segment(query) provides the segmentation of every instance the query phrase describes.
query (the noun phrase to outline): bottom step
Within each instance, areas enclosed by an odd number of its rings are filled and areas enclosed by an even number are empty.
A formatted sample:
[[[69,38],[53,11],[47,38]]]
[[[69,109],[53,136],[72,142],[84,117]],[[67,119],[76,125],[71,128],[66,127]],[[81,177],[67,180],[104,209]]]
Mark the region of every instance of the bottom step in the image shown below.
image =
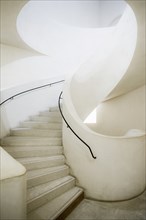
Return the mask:
[[[53,220],[58,219],[63,220],[76,206],[83,198],[84,196],[83,191],[82,189],[78,187],[74,187],[51,201],[35,210],[30,213],[29,212],[28,219],[31,220]]]

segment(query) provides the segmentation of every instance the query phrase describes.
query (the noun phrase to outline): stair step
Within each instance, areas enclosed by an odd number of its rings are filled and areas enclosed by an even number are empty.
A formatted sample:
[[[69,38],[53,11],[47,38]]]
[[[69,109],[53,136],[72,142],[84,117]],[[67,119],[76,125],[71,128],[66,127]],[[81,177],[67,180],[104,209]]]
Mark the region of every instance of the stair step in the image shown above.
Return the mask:
[[[63,150],[62,146],[20,146],[22,147],[18,146],[10,146],[8,147],[4,147],[5,150],[11,155],[15,158],[33,157],[52,156],[55,155],[61,155],[63,151]]]
[[[58,218],[63,215],[64,217],[63,217],[59,219],[64,219],[66,216],[71,211],[71,207],[73,209],[83,198],[83,190],[78,187],[73,187],[73,188],[49,202],[35,210],[28,214],[28,220],[54,220]],[[69,209],[68,213],[63,213],[68,209]]]
[[[31,116],[30,119],[32,121],[49,122],[57,123],[60,122],[61,123],[62,122],[62,118],[61,117],[51,116],[52,117],[48,116]]]
[[[34,170],[28,171],[27,174],[27,187],[30,188],[47,182],[55,180],[59,178],[61,178],[67,176],[69,173],[69,167],[67,165],[63,165],[61,166],[53,167],[49,168],[45,168]]]
[[[48,116],[53,117],[51,116],[56,117],[61,117],[60,112],[58,111],[54,112],[56,111],[53,112],[49,111],[42,111],[44,112],[40,112],[40,115],[44,116]]]
[[[11,136],[29,136],[44,137],[60,137],[62,136],[62,132],[61,130],[57,130],[41,129],[25,128],[14,128],[16,129],[12,129],[10,132]]]
[[[41,168],[50,167],[62,165],[65,163],[65,159],[63,155],[58,155],[60,156],[43,157],[36,157],[20,158],[18,160],[19,162],[24,165],[27,170],[39,169]]]
[[[36,186],[32,188],[28,189],[27,194],[27,198],[28,204],[27,202],[28,212],[30,212],[41,206],[55,198],[70,189],[74,187],[75,183],[75,178],[71,176],[67,176],[62,178],[61,178],[57,180],[52,181],[47,183],[41,184],[43,185]]]
[[[57,107],[50,107],[49,110],[51,112],[59,112],[59,108]]]
[[[59,112],[58,107],[52,107],[48,111],[40,112],[40,115],[32,116],[30,120],[22,122],[21,123],[20,127],[11,129],[10,136],[1,139],[1,144],[6,151],[15,158],[26,167],[27,171],[27,205],[28,219],[42,220],[53,219],[55,220],[56,218],[62,220],[66,215],[67,211],[76,205],[83,197],[83,190],[75,186],[75,178],[69,175],[69,167],[65,163],[65,157],[63,156],[62,135],[62,120]]]
[[[22,127],[32,128],[47,129],[61,130],[62,128],[62,123],[57,122],[59,123],[54,123],[40,122],[28,121],[24,121],[26,122],[21,122],[20,125]]]
[[[21,146],[21,145],[25,146],[29,146],[29,145],[33,146],[44,145],[48,145],[46,146],[50,145],[52,146],[53,145],[62,145],[62,139],[60,138],[55,138],[57,137],[52,138],[48,137],[50,138],[45,137],[41,138],[42,137],[20,137],[22,136],[17,137],[13,136],[8,136],[10,137],[6,137],[1,140],[1,145],[4,146],[9,146],[13,145],[17,146],[17,145]]]

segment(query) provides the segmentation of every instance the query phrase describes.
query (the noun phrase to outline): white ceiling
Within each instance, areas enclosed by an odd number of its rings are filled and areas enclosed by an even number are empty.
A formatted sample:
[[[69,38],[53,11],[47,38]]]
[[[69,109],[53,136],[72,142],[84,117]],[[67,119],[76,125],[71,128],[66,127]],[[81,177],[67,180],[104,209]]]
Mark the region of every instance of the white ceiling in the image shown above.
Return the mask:
[[[23,42],[18,33],[16,25],[17,23],[17,18],[21,10],[24,14],[24,9],[26,9],[25,14],[25,18],[27,21],[27,17],[30,21],[29,25],[33,30],[34,23],[31,23],[31,15],[33,18],[35,14],[36,21],[35,25],[37,26],[46,24],[50,18],[58,22],[66,24],[72,26],[88,28],[100,26],[106,26],[112,24],[112,21],[118,20],[124,9],[125,5],[123,0],[119,1],[118,0],[104,1],[96,1],[92,0],[88,1],[47,1],[43,1],[13,0],[0,0],[1,10],[1,37],[0,41],[5,44],[22,48],[29,49],[30,51],[30,47]],[[104,17],[102,15],[104,11]],[[22,10],[23,6],[25,8]],[[37,21],[39,20],[43,23]],[[43,20],[46,19],[46,22]]]

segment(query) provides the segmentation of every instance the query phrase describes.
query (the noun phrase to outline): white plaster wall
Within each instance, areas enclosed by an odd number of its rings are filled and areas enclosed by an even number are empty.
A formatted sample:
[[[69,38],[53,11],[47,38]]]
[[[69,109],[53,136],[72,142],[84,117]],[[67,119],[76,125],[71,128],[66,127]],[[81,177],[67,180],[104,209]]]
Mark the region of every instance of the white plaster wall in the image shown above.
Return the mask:
[[[62,70],[62,65],[60,62],[56,62],[54,58],[43,55],[38,55],[38,53],[32,53],[26,50],[6,45],[2,44],[1,45],[1,90],[21,85],[32,82],[38,80],[47,80],[53,77],[59,77],[65,74]]]
[[[21,220],[21,219],[26,220],[26,176],[23,175],[23,176],[16,177],[0,181],[1,187],[0,192],[1,190],[1,201],[0,205],[1,211],[0,215],[1,219],[6,220],[10,220],[14,219]]]
[[[20,48],[4,44],[1,43],[0,45],[1,53],[1,64],[0,62],[1,67],[10,63],[19,59],[22,59],[26,57],[30,57],[38,55],[38,52],[34,53],[36,52],[31,52],[25,49]]]
[[[128,92],[129,91],[133,90],[145,84],[146,74],[145,68],[146,70],[145,61],[146,59],[145,48],[146,30],[145,32],[146,22],[146,18],[145,20],[146,14],[146,1],[137,1],[127,0],[127,2],[133,10],[136,17],[137,25],[138,29],[137,38],[136,49],[133,57],[126,73],[121,80],[117,85],[111,92],[108,97],[111,98]]]
[[[64,92],[63,100],[64,100],[63,110],[65,117],[69,124],[72,128],[91,148],[94,155],[98,159],[93,159],[88,148],[78,139],[75,136],[64,124],[63,131],[63,138],[64,152],[66,156],[67,163],[70,167],[73,175],[77,177],[78,185],[85,189],[85,196],[89,198],[106,201],[126,200],[138,195],[144,191],[146,185],[145,178],[145,134],[142,133],[129,136],[119,136],[115,137],[102,135],[93,131],[84,125],[81,120],[77,114],[75,109],[71,101],[69,93]],[[67,84],[65,84],[65,88],[68,92]]]
[[[100,133],[106,135],[117,136],[121,136],[126,134],[128,130],[133,129],[137,129],[145,131],[145,97],[146,99],[145,94],[146,89],[145,86],[143,86],[133,91],[126,94],[102,103],[99,105],[96,111],[96,121],[93,123],[87,123],[86,125],[95,131],[95,132]]]
[[[112,0],[108,1],[99,1],[99,13],[100,23],[99,21],[100,26],[105,26],[105,27],[113,25],[115,25],[119,20],[122,15],[126,5],[126,2],[122,0],[118,1]]]
[[[87,147],[76,138],[68,128],[64,126],[63,136],[63,140],[64,150],[66,156],[67,162],[71,168],[72,174],[76,176],[78,181],[79,186],[84,187],[86,197],[94,199],[103,200],[107,200],[111,201],[128,199],[138,195],[145,189],[145,136],[143,135],[138,137],[126,138],[103,136],[93,132],[79,123],[80,122],[79,118],[75,120],[71,119],[70,116],[75,114],[73,107],[71,112],[66,111],[67,106],[64,106],[64,113],[68,121],[71,126],[84,141],[89,144],[93,152],[94,156],[97,156],[97,159],[93,159]],[[68,105],[70,104],[68,99]]]
[[[76,176],[78,185],[84,188],[85,192],[85,197],[98,200],[107,201],[114,201],[130,199],[140,194],[144,191],[146,186],[145,179],[145,137],[134,138],[128,139],[113,139],[109,137],[95,137],[94,134],[88,133],[88,138],[84,138],[87,136],[87,133],[78,134],[81,136],[86,143],[90,143],[90,146],[95,156],[97,156],[97,159],[93,159],[87,147],[83,144],[65,127],[64,132],[64,151],[66,156],[67,164],[70,166],[72,175]]]
[[[4,149],[0,147],[0,157],[1,161],[0,174],[0,208],[1,212],[0,213],[0,217],[2,220],[15,219],[21,220],[21,219],[25,220],[26,218],[26,169],[17,161],[8,154]]]
[[[119,82],[123,76],[126,72],[131,61],[135,50],[137,37],[137,25],[135,16],[131,8],[127,4],[127,6],[123,15],[112,34],[113,35],[108,35],[108,28],[107,31],[107,37],[109,37],[106,42],[105,39],[101,42],[101,47],[99,51],[97,50],[90,59],[85,62],[77,71],[72,78],[71,85],[71,95],[72,101],[75,107],[77,112],[83,121],[87,116],[99,103],[105,99],[105,98],[113,89]],[[105,52],[106,56],[100,56],[100,51],[101,53]],[[105,45],[111,45],[107,47]]]

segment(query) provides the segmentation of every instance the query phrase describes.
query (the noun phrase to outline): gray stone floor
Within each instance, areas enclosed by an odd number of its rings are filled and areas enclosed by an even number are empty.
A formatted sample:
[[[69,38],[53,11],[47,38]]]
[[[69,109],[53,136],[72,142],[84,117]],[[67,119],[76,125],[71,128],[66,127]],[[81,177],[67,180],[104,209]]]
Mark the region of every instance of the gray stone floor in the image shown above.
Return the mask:
[[[66,219],[67,220],[116,220],[146,220],[146,190],[143,194],[133,199],[127,201],[119,202],[100,202],[87,199],[84,199],[73,211]]]

